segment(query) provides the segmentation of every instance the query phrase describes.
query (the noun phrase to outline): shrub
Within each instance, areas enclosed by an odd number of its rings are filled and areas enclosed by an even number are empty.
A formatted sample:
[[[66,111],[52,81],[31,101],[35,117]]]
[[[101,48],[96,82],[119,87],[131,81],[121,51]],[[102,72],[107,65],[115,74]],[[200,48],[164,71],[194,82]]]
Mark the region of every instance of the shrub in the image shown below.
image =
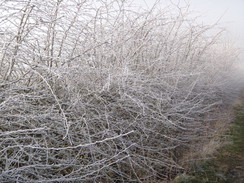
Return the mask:
[[[74,0],[61,1],[37,0],[27,1],[4,1],[1,5],[2,15],[0,19],[2,26],[0,38],[1,49],[0,78],[2,83],[0,93],[1,98],[0,111],[1,115],[0,154],[0,181],[5,182],[17,181],[22,182],[90,182],[94,181],[107,182],[140,182],[156,178],[169,179],[183,170],[176,162],[175,152],[203,136],[210,113],[221,104],[222,94],[227,91],[224,86],[230,73],[235,55],[224,53],[219,41],[222,30],[213,35],[209,33],[218,25],[207,26],[199,24],[189,16],[187,8],[178,8],[160,10],[156,8],[144,11],[136,11],[125,2],[120,0],[99,2]]]

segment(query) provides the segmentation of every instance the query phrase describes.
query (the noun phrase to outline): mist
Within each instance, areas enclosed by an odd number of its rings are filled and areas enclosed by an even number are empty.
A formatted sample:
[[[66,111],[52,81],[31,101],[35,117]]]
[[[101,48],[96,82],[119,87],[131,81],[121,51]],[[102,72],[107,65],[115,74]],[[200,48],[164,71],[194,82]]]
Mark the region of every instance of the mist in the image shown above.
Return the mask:
[[[12,1],[0,0],[1,23],[0,48],[0,182],[96,182],[108,183],[121,182],[152,182],[172,179],[186,170],[180,160],[191,151],[201,150],[215,133],[214,126],[222,119],[229,119],[228,113],[222,111],[230,107],[230,103],[240,86],[236,75],[242,75],[236,72],[240,43],[241,33],[232,32],[240,23],[231,23],[228,11],[223,15],[224,7],[219,6],[214,13],[203,6],[215,6],[214,4],[202,5],[208,1],[186,3],[180,2],[162,1],[154,6],[153,2],[114,0],[101,1],[87,0],[36,0]],[[230,8],[229,12],[235,11]]]
[[[238,50],[239,54],[237,66],[244,74],[244,13],[243,9],[244,5],[244,1],[242,0],[192,0],[186,1],[172,0],[174,1],[166,0],[153,1],[145,0],[135,0],[134,3],[135,6],[143,8],[151,8],[157,1],[157,6],[164,6],[168,5],[173,4],[181,6],[189,6],[189,9],[193,16],[197,16],[200,23],[207,24],[215,24],[217,21],[219,26],[226,30],[225,37],[223,41],[230,42]]]

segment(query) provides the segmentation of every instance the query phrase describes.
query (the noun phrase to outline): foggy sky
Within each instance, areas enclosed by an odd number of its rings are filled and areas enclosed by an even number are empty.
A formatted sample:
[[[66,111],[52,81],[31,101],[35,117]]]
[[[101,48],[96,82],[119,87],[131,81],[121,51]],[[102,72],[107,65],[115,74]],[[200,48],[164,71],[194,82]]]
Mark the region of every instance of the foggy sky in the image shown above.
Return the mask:
[[[201,18],[208,23],[213,23],[221,17],[220,24],[227,28],[229,32],[231,37],[238,45],[244,49],[244,0],[190,0],[191,8],[195,11],[197,11],[204,16]]]
[[[242,55],[241,53],[240,58],[242,61],[243,59],[242,64],[244,68],[244,0],[189,0],[187,1],[190,5],[190,11],[193,11],[195,15],[201,15],[201,16],[200,20],[204,23],[209,24],[215,23],[216,21],[220,19],[220,20],[219,24],[227,29],[228,33],[228,39],[236,43],[238,47],[242,50]],[[155,0],[134,0],[135,4],[145,7],[147,6],[150,7],[154,4]],[[162,0],[160,1],[162,4],[166,4],[170,2],[170,0]],[[171,1],[176,3],[180,0],[178,0],[173,0]],[[184,0],[180,2],[184,4]]]

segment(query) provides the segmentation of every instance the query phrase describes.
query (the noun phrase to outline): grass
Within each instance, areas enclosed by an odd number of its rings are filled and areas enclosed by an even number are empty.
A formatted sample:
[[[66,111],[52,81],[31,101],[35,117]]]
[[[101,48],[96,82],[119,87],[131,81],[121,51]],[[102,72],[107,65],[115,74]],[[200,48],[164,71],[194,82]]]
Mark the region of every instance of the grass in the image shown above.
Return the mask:
[[[216,153],[214,153],[214,158],[208,159],[207,160],[193,161],[191,163],[191,168],[188,173],[177,177],[172,183],[239,183],[244,182],[244,145],[243,141],[244,137],[244,101],[243,104],[235,109],[236,111],[236,117],[226,135],[228,136],[226,145],[225,145],[218,149]]]

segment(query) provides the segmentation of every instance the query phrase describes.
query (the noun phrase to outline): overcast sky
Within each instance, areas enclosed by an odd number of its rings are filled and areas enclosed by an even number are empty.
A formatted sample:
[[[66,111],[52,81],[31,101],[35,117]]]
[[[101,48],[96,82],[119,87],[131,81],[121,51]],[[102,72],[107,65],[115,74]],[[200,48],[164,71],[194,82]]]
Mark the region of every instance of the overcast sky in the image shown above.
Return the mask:
[[[195,12],[196,14],[201,15],[202,15],[201,21],[208,24],[211,23],[215,23],[221,16],[220,24],[227,28],[229,32],[229,39],[230,39],[236,42],[239,47],[241,47],[243,54],[242,52],[241,58],[243,61],[243,67],[244,65],[244,0],[187,0],[188,3],[189,1],[190,6],[190,10]],[[151,6],[154,4],[155,0],[134,0],[136,4],[140,5],[145,7],[146,5]],[[161,0],[162,4],[169,2],[171,1],[169,0]],[[178,2],[178,0],[171,0],[174,2]],[[181,0],[182,3],[185,0]]]
[[[220,17],[221,17],[221,19],[220,23],[228,29],[232,35],[233,39],[235,39],[238,43],[238,44],[244,48],[244,0],[190,0],[191,8],[195,11],[197,11],[204,16],[203,17],[202,19],[206,21],[208,24],[208,22],[213,23]]]

